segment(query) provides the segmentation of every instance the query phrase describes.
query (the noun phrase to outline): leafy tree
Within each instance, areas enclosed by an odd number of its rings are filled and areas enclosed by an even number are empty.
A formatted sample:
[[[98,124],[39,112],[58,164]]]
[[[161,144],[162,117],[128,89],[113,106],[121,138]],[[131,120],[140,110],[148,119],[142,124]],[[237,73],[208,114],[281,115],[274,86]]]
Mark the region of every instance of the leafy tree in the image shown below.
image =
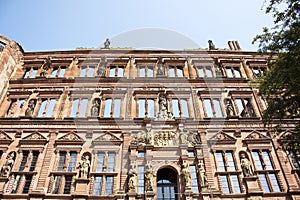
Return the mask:
[[[253,42],[259,42],[259,51],[264,52],[270,52],[271,56],[270,70],[265,76],[260,79],[260,93],[265,96],[268,102],[268,107],[264,113],[263,118],[265,124],[268,124],[275,119],[291,119],[300,118],[300,35],[300,0],[272,0],[266,2],[265,11],[268,14],[272,14],[274,21],[274,27],[270,28],[263,28],[263,33],[255,37]],[[296,143],[300,144],[300,123],[298,119],[294,135],[283,138],[284,146],[288,146],[298,157],[300,161],[300,147]]]

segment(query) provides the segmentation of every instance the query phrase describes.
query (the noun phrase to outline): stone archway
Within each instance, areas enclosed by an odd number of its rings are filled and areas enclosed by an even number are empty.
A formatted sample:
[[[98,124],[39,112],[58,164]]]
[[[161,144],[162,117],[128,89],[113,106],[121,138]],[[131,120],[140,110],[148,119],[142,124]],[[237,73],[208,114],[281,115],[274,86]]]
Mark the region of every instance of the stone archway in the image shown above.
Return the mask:
[[[173,169],[169,168],[163,168],[159,170],[158,169],[157,176],[157,183],[156,181],[157,186],[156,191],[157,191],[156,198],[158,200],[178,200],[178,176],[177,174]]]

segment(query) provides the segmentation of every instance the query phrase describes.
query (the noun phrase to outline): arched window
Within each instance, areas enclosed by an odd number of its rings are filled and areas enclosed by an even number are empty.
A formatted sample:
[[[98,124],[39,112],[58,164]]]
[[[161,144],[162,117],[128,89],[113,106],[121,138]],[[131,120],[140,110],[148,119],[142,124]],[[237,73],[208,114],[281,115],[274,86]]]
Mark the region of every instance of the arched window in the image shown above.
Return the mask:
[[[178,195],[177,178],[177,174],[172,169],[166,168],[162,168],[164,169],[159,170],[157,174],[157,200],[178,200]]]

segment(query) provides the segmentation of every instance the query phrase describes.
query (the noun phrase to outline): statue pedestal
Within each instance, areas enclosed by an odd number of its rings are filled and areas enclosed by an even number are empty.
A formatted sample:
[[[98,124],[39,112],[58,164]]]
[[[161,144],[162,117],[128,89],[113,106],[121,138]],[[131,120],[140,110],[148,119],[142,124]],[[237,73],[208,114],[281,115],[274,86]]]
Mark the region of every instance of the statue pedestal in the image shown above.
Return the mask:
[[[0,177],[0,194],[3,194],[4,193],[4,189],[5,185],[8,180],[8,178],[6,177]]]
[[[123,191],[118,191],[115,196],[116,196],[116,200],[124,200],[126,196],[125,192]]]
[[[138,194],[134,191],[135,192],[129,191],[128,194],[129,200],[135,200],[137,195]]]
[[[254,195],[262,193],[261,189],[260,189],[257,181],[258,177],[256,176],[252,176],[250,177],[244,177],[244,180],[246,184],[248,194],[254,194]]]
[[[152,191],[147,191],[145,195],[145,199],[148,200],[153,200],[155,195],[156,194]]]
[[[191,189],[188,190],[186,187],[184,194],[184,200],[193,200],[193,193]]]
[[[89,179],[80,178],[76,178],[78,179],[75,179],[76,188],[73,194],[73,195],[78,196],[87,196],[89,193],[89,186],[88,188]]]

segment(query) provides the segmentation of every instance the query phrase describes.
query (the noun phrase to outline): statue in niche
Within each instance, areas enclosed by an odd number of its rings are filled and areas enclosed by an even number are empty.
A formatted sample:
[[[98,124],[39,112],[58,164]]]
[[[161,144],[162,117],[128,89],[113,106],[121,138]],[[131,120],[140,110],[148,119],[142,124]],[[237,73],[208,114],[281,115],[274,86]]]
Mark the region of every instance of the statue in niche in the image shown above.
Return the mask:
[[[187,144],[187,132],[183,130],[180,130],[179,135],[179,140],[180,144]]]
[[[182,168],[181,174],[182,174],[184,181],[185,186],[185,190],[190,190],[191,188],[191,177],[190,173],[188,169],[188,167],[186,163],[183,163]]]
[[[165,69],[161,56],[158,60],[157,67],[157,75],[160,76],[164,76],[165,74]]]
[[[134,165],[134,163],[131,167],[131,168],[128,173],[129,177],[128,183],[128,187],[130,192],[135,192],[136,190],[136,179],[137,175]]]
[[[41,68],[40,77],[46,77],[48,75],[48,71],[51,65],[51,60],[48,58],[46,58],[44,62],[44,63]]]
[[[102,57],[98,65],[97,74],[97,75],[101,77],[105,77],[106,68],[106,64],[105,57]]]
[[[244,152],[242,154],[241,152],[240,159],[241,165],[243,173],[245,177],[250,177],[254,175],[254,173],[251,163]]]
[[[219,66],[216,64],[214,64],[215,71],[216,75],[216,77],[222,77],[223,76],[222,71],[220,67],[221,66]]]
[[[145,179],[146,181],[146,191],[153,191],[153,190],[154,174],[152,168],[152,167],[150,162],[149,161],[146,165]]]
[[[200,187],[204,189],[207,189],[208,187],[208,183],[206,173],[204,166],[204,164],[202,160],[200,160],[198,164],[198,168],[200,183]]]
[[[99,116],[100,102],[100,100],[99,99],[95,99],[93,102],[91,109],[91,116]]]
[[[170,120],[174,120],[175,118],[173,114],[174,113],[168,112],[168,111],[167,107],[168,109],[167,97],[165,93],[160,93],[159,96],[159,112],[157,114],[157,119]]]
[[[208,40],[209,48],[209,50],[216,50],[216,48],[212,41],[213,40]]]
[[[226,107],[226,113],[227,117],[230,117],[235,116],[234,109],[232,104],[229,98],[226,99],[226,104],[225,109]]]
[[[10,171],[11,171],[15,161],[15,154],[14,152],[10,152],[12,153],[8,154],[6,162],[3,166],[1,171],[1,175],[2,177],[6,177],[6,179],[9,175]]]
[[[28,104],[27,108],[25,112],[25,116],[27,117],[31,117],[33,114],[33,113],[35,106],[35,100],[33,99],[31,99]]]
[[[79,164],[80,171],[79,176],[79,178],[87,179],[89,174],[90,168],[90,159],[88,155],[84,155],[82,158],[81,162]]]
[[[108,38],[107,38],[104,43],[104,48],[109,49],[110,47],[110,42]]]

